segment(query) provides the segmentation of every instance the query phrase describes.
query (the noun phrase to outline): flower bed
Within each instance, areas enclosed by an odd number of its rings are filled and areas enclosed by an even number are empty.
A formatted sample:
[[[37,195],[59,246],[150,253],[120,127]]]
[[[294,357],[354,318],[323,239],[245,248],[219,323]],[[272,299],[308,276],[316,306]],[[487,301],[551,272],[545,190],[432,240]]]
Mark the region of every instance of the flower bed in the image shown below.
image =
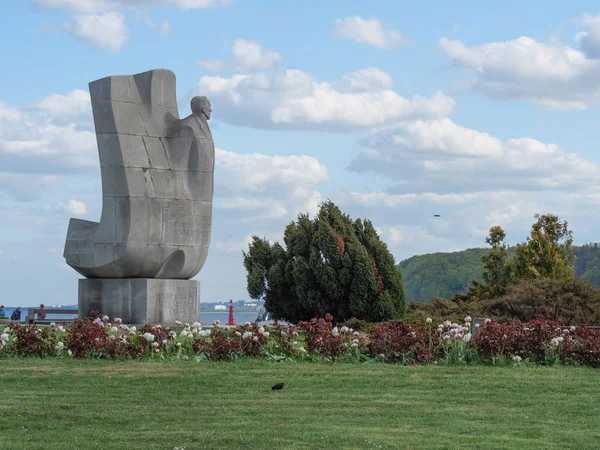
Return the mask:
[[[174,328],[148,325],[138,328],[124,324],[117,318],[76,319],[72,326],[52,324],[46,328],[33,325],[8,324],[0,335],[0,356],[94,358],[170,358],[220,361],[263,357],[277,359],[368,361],[409,364],[426,363],[444,363],[462,364],[505,361],[519,363],[524,360],[539,364],[562,362],[583,364],[600,368],[600,331],[581,327],[566,327],[559,322],[540,318],[527,322],[498,323],[488,320],[475,326],[480,328],[473,339],[472,319],[467,316],[462,324],[446,321],[434,327],[430,318],[424,323],[412,325],[392,321],[379,324],[373,332],[366,334],[345,326],[334,326],[332,316],[328,314],[324,319],[316,319],[287,326],[276,323],[270,327],[249,323],[235,327],[222,326],[216,321],[211,329],[203,329],[199,323],[189,324],[177,323]]]

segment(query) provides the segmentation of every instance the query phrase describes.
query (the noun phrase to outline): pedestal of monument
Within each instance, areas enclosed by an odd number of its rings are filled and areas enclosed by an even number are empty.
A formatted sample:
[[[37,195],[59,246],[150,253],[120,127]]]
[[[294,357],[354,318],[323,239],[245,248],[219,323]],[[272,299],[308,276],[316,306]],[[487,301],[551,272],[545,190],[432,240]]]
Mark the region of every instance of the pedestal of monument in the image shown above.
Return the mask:
[[[111,318],[120,317],[125,324],[156,324],[173,323],[177,320],[191,323],[199,321],[200,311],[200,282],[195,280],[170,279],[126,278],[88,278],[79,280],[79,298],[78,305],[79,317],[88,317],[92,311],[96,311]]]

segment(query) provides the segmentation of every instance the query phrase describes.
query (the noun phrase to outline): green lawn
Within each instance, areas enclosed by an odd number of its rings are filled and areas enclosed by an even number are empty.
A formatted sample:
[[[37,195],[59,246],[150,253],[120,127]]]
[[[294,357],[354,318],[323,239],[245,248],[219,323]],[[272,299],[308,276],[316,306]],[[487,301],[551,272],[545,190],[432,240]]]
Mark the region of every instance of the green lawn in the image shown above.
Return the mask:
[[[291,448],[545,448],[600,448],[600,372],[589,368],[557,367],[416,366],[406,367],[377,364],[329,364],[253,362],[215,363],[187,361],[163,362],[136,362],[46,359],[0,359],[0,449],[120,449]],[[286,382],[285,388],[279,392],[270,389],[275,382]]]

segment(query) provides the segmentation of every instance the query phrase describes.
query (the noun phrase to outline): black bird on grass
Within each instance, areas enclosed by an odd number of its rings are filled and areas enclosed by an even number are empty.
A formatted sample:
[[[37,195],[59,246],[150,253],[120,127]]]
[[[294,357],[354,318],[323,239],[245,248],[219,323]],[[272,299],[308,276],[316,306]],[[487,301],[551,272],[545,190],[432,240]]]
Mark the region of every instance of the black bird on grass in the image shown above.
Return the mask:
[[[284,387],[284,383],[278,383],[272,386],[272,390],[280,390]]]

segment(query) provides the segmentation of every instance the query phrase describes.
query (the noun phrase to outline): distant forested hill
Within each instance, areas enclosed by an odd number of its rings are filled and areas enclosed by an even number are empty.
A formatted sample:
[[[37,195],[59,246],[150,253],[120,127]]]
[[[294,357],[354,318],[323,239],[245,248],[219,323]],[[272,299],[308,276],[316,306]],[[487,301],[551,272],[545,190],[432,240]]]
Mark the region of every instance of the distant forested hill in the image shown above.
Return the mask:
[[[482,264],[480,256],[488,250],[484,248],[475,248],[462,251],[449,253],[438,253],[414,256],[399,263],[402,274],[406,293],[408,301],[429,302],[433,296],[448,298],[455,292],[463,292],[472,279],[481,281]],[[577,258],[575,265],[575,276],[600,287],[600,244],[596,243],[574,247]],[[515,252],[515,247],[509,247],[509,257],[513,256]]]

